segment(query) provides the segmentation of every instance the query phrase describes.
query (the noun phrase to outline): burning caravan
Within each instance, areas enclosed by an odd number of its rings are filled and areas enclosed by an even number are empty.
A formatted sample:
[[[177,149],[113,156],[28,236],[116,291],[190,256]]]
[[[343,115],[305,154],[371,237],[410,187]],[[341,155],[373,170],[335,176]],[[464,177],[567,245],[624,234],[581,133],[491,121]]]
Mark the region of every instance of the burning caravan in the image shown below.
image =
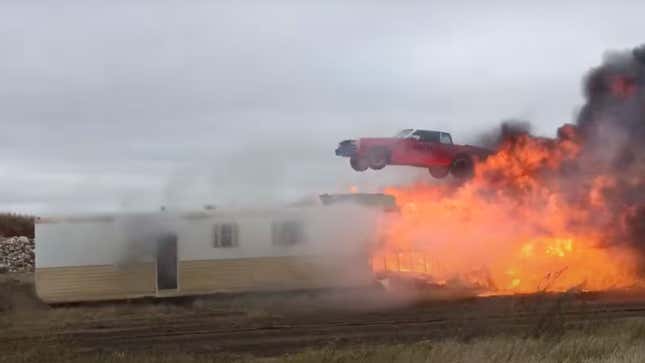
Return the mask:
[[[375,240],[376,224],[380,214],[390,209],[394,203],[384,195],[364,196],[349,204],[353,198],[321,197],[322,203],[273,209],[221,210],[216,209],[189,213],[175,213],[167,212],[39,219],[36,224],[35,256],[35,282],[37,295],[46,303],[55,303],[196,295],[224,292],[271,291],[360,286],[373,283],[369,259],[370,246]],[[375,203],[361,203],[375,199],[386,202],[382,208],[374,208]]]

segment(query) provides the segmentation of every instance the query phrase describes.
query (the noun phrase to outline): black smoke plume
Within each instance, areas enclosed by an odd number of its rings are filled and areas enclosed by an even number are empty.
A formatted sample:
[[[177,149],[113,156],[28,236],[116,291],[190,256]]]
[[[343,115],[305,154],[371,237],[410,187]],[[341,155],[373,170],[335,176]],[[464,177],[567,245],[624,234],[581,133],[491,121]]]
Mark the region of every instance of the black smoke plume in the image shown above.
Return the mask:
[[[616,181],[602,191],[616,220],[607,228],[618,233],[614,236],[615,242],[628,242],[645,257],[645,44],[632,50],[607,53],[603,63],[589,72],[584,83],[584,93],[586,101],[577,119],[578,131],[583,140],[583,154],[581,160],[585,174],[591,177],[601,172],[608,172]]]

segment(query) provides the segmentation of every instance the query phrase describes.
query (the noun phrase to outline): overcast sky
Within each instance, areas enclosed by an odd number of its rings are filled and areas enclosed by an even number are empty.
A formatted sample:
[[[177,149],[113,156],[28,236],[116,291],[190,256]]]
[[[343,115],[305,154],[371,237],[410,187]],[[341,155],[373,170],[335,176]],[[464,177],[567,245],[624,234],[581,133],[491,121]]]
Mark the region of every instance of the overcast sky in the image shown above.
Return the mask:
[[[496,127],[503,118],[531,119],[538,134],[553,135],[560,124],[571,121],[581,102],[581,78],[590,67],[599,63],[605,50],[629,48],[643,42],[644,1],[290,1],[0,1],[0,210],[44,214],[65,212],[156,209],[160,205],[198,207],[204,204],[254,204],[289,201],[319,192],[343,191],[355,184],[367,190],[426,174],[413,168],[395,167],[359,174],[350,169],[348,161],[333,154],[339,140],[356,137],[389,135],[406,126],[451,131],[456,142],[470,142],[477,133]]]

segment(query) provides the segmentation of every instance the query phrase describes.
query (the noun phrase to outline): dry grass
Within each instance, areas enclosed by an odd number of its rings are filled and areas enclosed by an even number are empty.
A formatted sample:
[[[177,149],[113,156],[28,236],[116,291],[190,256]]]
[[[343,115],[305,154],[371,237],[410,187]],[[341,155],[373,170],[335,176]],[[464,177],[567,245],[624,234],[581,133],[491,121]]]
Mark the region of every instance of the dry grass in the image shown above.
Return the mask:
[[[169,362],[240,362],[263,363],[286,362],[531,362],[568,362],[572,363],[617,362],[645,362],[645,318],[636,318],[589,322],[570,327],[562,312],[573,300],[573,294],[562,294],[554,298],[547,295],[517,300],[518,309],[537,317],[535,324],[513,334],[495,331],[501,327],[494,325],[488,326],[489,321],[466,320],[462,328],[446,327],[444,338],[409,344],[359,345],[331,345],[270,358],[259,358],[248,355],[213,353],[193,354],[189,351],[157,353],[153,352],[89,351],[71,341],[59,341],[51,335],[30,338],[29,341],[12,340],[12,331],[46,332],[70,325],[107,319],[127,319],[144,317],[150,321],[202,314],[206,312],[229,312],[243,315],[240,321],[273,318],[293,307],[286,302],[307,306],[307,311],[321,309],[339,297],[320,297],[305,295],[294,301],[294,296],[278,294],[261,297],[245,296],[226,298],[201,298],[188,303],[149,303],[86,305],[51,308],[35,303],[31,273],[0,276],[0,288],[4,288],[6,310],[0,313],[0,362],[95,362],[100,363]]]
[[[302,362],[421,362],[515,362],[519,363],[548,362],[592,363],[597,362],[645,362],[645,345],[643,341],[645,329],[645,321],[639,320],[618,324],[592,331],[572,331],[557,339],[551,337],[533,338],[525,338],[514,336],[500,336],[481,338],[466,342],[449,339],[435,342],[430,341],[407,345],[400,345],[356,348],[343,350],[327,349],[304,352],[280,358],[274,361],[297,363]]]
[[[195,363],[210,362],[243,362],[262,363],[287,362],[291,363],[322,362],[332,363],[351,362],[456,362],[509,362],[513,363],[552,362],[586,363],[605,362],[645,362],[645,319],[631,319],[602,327],[570,331],[556,339],[546,336],[539,338],[526,338],[502,335],[475,339],[467,342],[450,339],[437,341],[428,341],[412,344],[349,347],[341,348],[330,347],[312,350],[271,358],[257,358],[241,355],[168,353],[162,354],[151,352],[78,353],[66,346],[46,344],[26,349],[22,347],[14,350],[5,348],[0,362],[86,362],[109,363],[160,362],[164,363],[177,362]]]

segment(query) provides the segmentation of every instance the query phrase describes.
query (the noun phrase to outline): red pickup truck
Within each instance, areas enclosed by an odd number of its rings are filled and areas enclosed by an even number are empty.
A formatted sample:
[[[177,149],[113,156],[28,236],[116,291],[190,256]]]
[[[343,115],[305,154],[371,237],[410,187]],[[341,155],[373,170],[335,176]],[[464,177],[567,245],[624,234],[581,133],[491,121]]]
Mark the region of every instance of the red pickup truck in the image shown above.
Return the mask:
[[[457,178],[466,178],[472,175],[474,168],[474,163],[487,157],[493,151],[470,145],[459,145],[453,144],[451,135],[445,132],[414,129],[406,129],[389,138],[363,138],[356,140],[345,140],[341,142],[335,152],[337,156],[349,157],[351,167],[357,171],[364,171],[370,168],[379,170],[388,165],[407,165],[428,168],[431,175],[436,178],[442,178],[450,174]]]

